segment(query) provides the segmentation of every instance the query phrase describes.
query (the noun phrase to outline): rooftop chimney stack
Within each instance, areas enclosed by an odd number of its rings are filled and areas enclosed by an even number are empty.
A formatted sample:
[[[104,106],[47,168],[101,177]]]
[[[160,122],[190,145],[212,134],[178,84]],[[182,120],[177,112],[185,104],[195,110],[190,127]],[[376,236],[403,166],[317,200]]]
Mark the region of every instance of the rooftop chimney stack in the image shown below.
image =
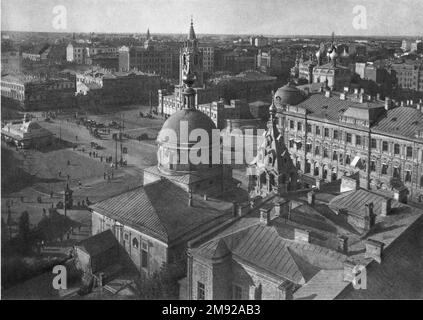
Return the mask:
[[[294,235],[295,241],[304,242],[309,243],[309,232],[310,231],[306,230],[295,228],[294,231]]]
[[[365,258],[371,258],[378,262],[379,263],[381,263],[382,258],[382,254],[384,243],[372,239],[368,239],[365,244]]]
[[[364,231],[366,232],[368,231],[374,226],[375,222],[375,217],[373,208],[374,208],[373,202],[371,202],[365,204],[365,208],[364,225]]]
[[[385,100],[385,110],[389,110],[391,106],[391,99],[388,97],[386,97]]]
[[[308,203],[310,206],[314,206],[315,202],[315,193],[313,190],[307,193],[307,199]]]
[[[339,235],[338,238],[338,247],[339,251],[343,253],[347,253],[348,251],[348,237],[347,237],[343,235]]]
[[[261,223],[266,225],[270,225],[271,221],[270,216],[270,209],[266,208],[260,208],[260,221]]]
[[[389,215],[391,211],[391,207],[392,199],[388,198],[387,199],[383,199],[381,202],[381,216],[384,217],[388,216]]]

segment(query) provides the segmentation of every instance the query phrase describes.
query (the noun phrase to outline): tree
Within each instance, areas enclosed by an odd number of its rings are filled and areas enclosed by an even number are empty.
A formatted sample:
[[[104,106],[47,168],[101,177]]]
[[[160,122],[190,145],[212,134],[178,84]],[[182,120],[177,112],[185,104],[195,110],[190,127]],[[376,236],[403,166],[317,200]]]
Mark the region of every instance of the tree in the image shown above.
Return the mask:
[[[27,211],[23,211],[20,216],[18,225],[19,227],[19,236],[24,246],[23,249],[27,249],[29,244],[30,227],[29,218],[29,214]]]

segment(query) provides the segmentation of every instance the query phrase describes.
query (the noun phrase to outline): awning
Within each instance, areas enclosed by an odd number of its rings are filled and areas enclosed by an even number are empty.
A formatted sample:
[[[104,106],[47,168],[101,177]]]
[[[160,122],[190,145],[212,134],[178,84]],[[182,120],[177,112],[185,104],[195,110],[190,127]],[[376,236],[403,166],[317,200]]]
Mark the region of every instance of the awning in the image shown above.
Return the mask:
[[[361,158],[359,156],[355,156],[355,157],[351,163],[352,168],[353,167],[357,167],[357,166],[359,163]]]

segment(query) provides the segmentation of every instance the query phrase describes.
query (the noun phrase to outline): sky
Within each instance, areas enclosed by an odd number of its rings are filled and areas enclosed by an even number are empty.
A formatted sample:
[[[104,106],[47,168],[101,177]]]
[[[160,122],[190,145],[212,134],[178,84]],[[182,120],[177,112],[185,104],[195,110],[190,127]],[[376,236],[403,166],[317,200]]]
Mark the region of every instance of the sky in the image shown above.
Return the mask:
[[[151,33],[184,33],[188,31],[191,15],[193,16],[196,33],[201,34],[309,35],[329,35],[334,31],[336,35],[377,36],[423,36],[423,0],[1,0],[1,29],[15,31],[68,32],[145,33],[148,27]],[[360,28],[357,28],[357,18],[360,14]],[[353,11],[359,5],[359,11]],[[361,18],[365,16],[365,24]]]

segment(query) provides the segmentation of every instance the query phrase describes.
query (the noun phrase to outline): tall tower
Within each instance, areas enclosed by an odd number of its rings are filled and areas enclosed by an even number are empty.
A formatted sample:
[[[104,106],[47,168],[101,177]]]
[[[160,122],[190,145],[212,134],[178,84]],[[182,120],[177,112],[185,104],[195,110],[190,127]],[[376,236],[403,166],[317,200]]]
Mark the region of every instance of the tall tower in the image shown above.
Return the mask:
[[[277,108],[272,99],[272,103],[269,108],[269,113],[270,119],[268,123],[267,128],[263,136],[263,141],[257,151],[257,155],[255,159],[250,165],[247,171],[249,178],[249,194],[252,199],[258,196],[264,198],[271,194],[282,194],[297,189],[297,183],[298,177],[297,170],[291,159],[288,149],[285,145],[283,136],[284,132],[283,121],[282,122],[282,127],[278,129],[277,120]]]
[[[149,40],[150,38],[150,32],[148,27],[146,35],[146,40]]]
[[[203,74],[203,57],[201,52],[198,47],[198,41],[194,30],[192,17],[189,31],[187,39],[184,43],[184,45],[180,52],[180,85],[183,86],[183,76],[187,69],[189,64],[190,71],[194,76],[194,80],[193,87],[202,87],[204,83]]]

